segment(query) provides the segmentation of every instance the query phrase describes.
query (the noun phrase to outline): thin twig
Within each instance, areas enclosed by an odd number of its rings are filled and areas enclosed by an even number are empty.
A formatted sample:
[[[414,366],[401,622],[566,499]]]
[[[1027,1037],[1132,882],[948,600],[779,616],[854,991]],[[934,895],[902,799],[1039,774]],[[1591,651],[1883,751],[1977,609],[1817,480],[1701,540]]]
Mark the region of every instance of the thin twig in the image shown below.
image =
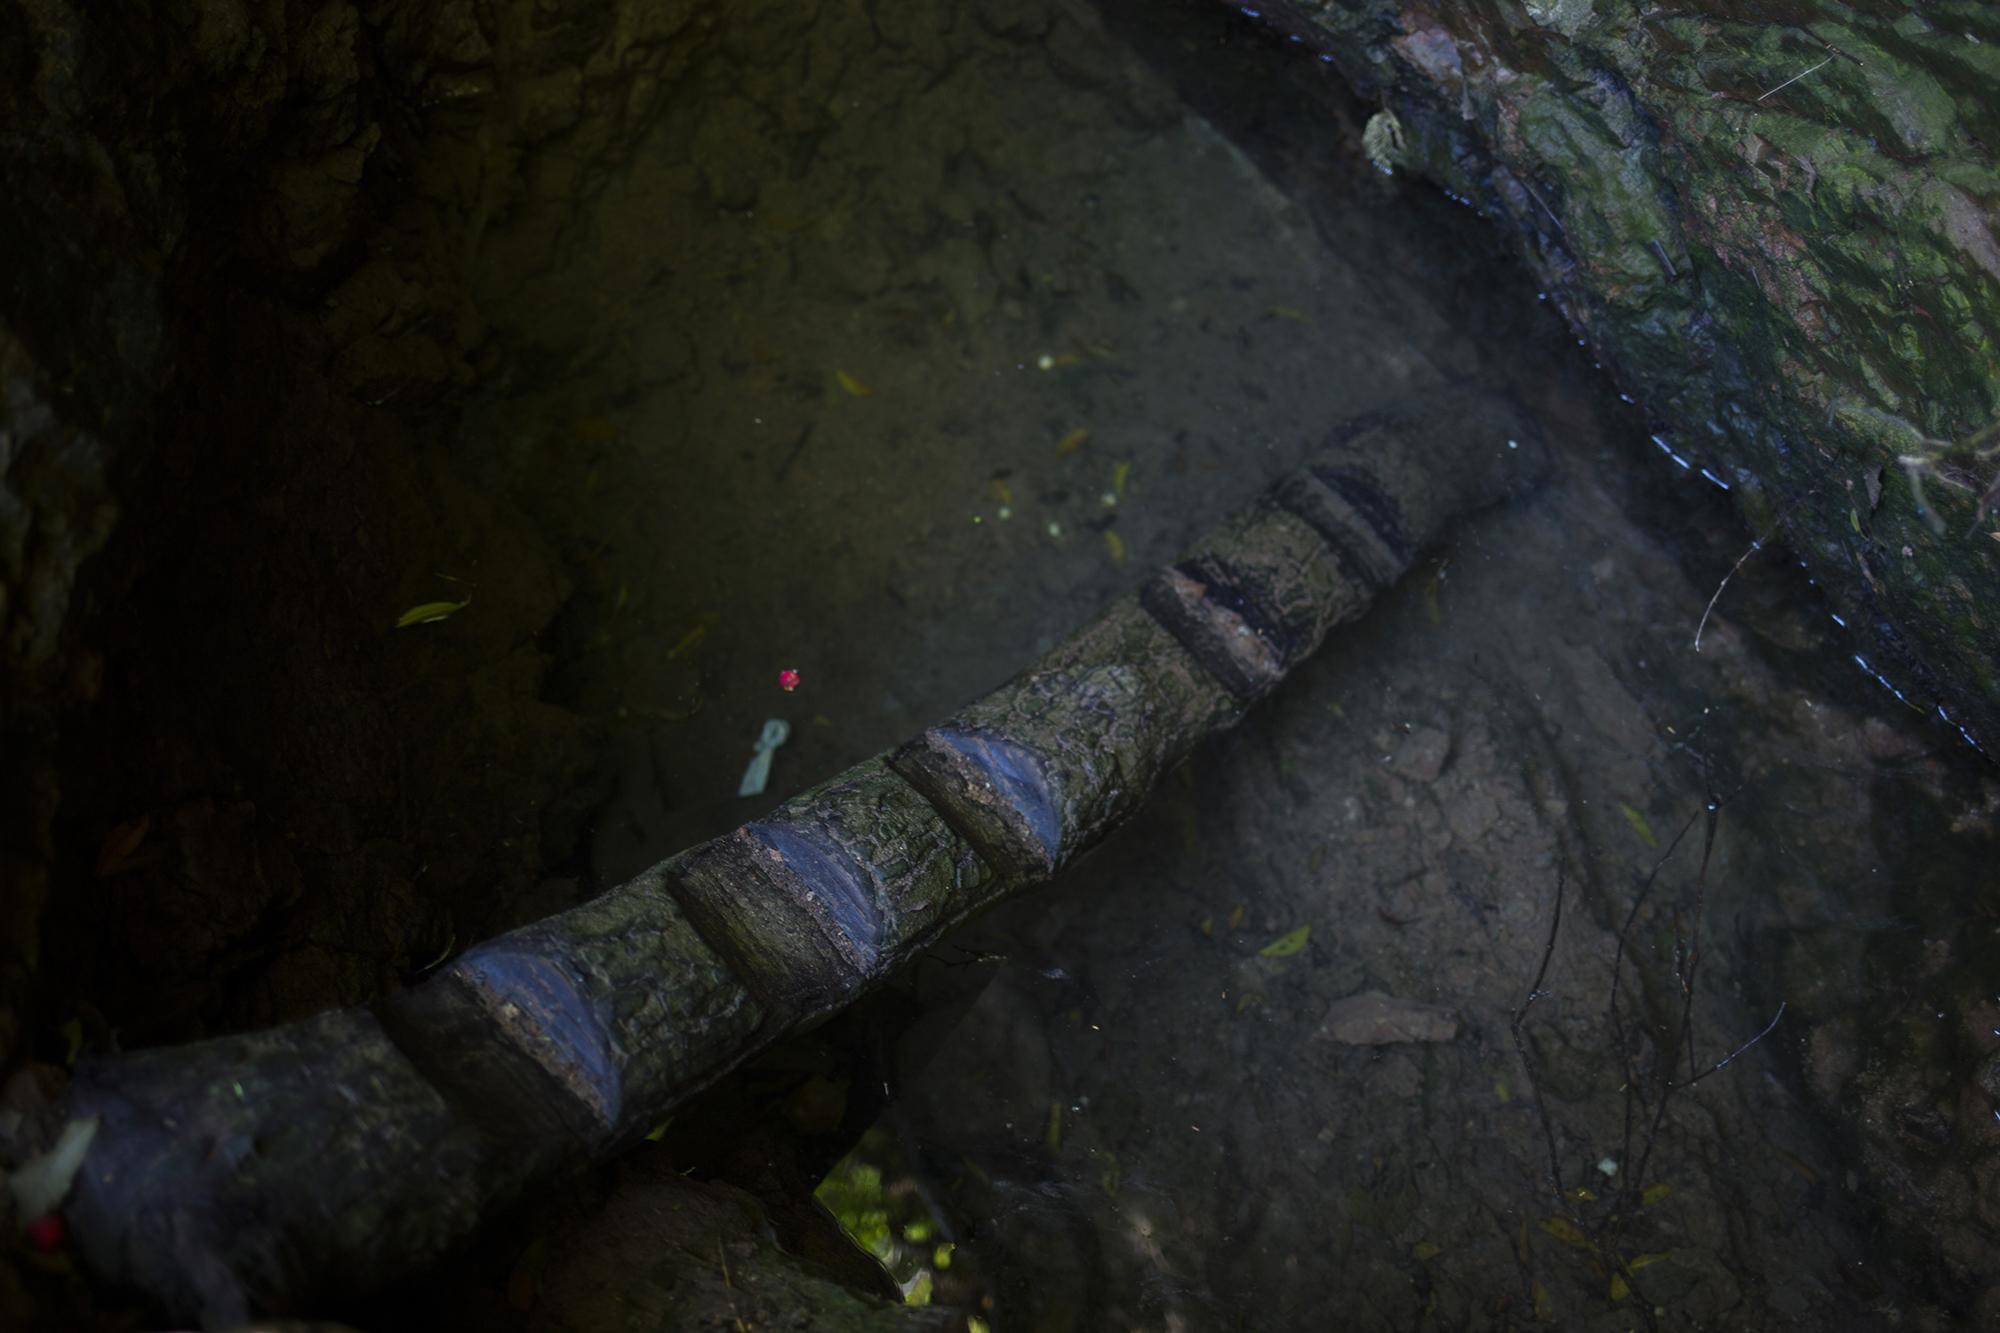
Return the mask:
[[[1561,218],[1541,197],[1527,180],[1519,178],[1519,183],[1532,200],[1542,208],[1558,228],[1566,241],[1567,235],[1566,227]]]
[[[1624,1067],[1625,1102],[1623,1130],[1621,1136],[1620,1161],[1630,1161],[1633,1149],[1633,1107],[1645,1105],[1645,1096],[1632,1061],[1632,1044],[1627,1038],[1619,1002],[1623,963],[1631,930],[1665,866],[1700,817],[1698,813],[1689,818],[1671,840],[1642,882],[1616,937],[1609,997],[1607,1007],[1614,1040]]]
[[[1723,591],[1731,580],[1753,554],[1762,548],[1764,538],[1754,539],[1747,550],[1742,554],[1723,578],[1708,602],[1698,624],[1693,643],[1694,652],[1701,652],[1701,639],[1706,625]]]
[[[1695,900],[1689,934],[1681,943],[1684,959],[1679,968],[1683,996],[1681,1028],[1675,1045],[1685,1047],[1690,1065],[1690,1085],[1696,1077],[1692,1012],[1695,994],[1695,976],[1701,956],[1700,935],[1706,904],[1707,877],[1718,827],[1721,800],[1712,794],[1705,803],[1705,824],[1703,849],[1697,875]],[[1664,1119],[1671,1096],[1678,1086],[1672,1081],[1670,1060],[1667,1082],[1662,1086],[1636,1168],[1628,1179],[1632,1181],[1642,1180],[1663,1127]]]
[[[1768,97],[1785,88],[1830,63],[1834,57],[1829,55],[1827,58],[1760,95],[1755,100],[1760,103]]]
[[[1542,987],[1551,963],[1561,921],[1566,880],[1564,867],[1559,862],[1554,907],[1548,936],[1538,970],[1525,998],[1513,1017],[1511,1028],[1512,1040],[1532,1097],[1545,1138],[1548,1157],[1549,1180],[1552,1192],[1559,1201],[1562,1197],[1559,1158],[1552,1122],[1526,1051],[1523,1026],[1527,1014],[1533,1003],[1545,993]]]
[[[1773,1018],[1762,1030],[1710,1067],[1694,1077],[1689,1083],[1694,1083],[1724,1068],[1761,1041],[1773,1031],[1781,1020],[1786,1008],[1786,1002],[1781,1000],[1779,1007]]]

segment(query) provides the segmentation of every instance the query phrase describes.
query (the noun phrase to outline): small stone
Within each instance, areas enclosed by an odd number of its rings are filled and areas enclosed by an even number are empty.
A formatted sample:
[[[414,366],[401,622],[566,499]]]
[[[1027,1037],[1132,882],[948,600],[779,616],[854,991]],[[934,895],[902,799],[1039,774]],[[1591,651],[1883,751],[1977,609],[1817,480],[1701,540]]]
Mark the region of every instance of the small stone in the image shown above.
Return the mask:
[[[1450,737],[1438,728],[1418,727],[1405,734],[1385,758],[1385,766],[1393,773],[1410,781],[1428,783],[1436,780],[1443,770],[1450,753]]]

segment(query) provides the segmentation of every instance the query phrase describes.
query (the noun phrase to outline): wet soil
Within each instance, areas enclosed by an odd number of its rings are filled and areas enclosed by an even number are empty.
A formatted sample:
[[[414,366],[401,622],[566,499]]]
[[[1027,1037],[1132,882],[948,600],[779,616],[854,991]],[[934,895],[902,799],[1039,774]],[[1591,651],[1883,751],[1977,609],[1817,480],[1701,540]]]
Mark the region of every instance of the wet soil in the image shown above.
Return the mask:
[[[934,1291],[1005,1328],[1824,1326],[1971,1311],[1985,1279],[1910,1229],[1946,1180],[1979,1179],[1992,1119],[1976,1096],[1938,1110],[1920,1089],[1969,1072],[1889,1073],[1896,1012],[1979,1032],[1986,1006],[1968,987],[1987,909],[1969,904],[1985,778],[1957,737],[1910,715],[1847,663],[1840,633],[1782,551],[1753,554],[1703,617],[1747,540],[1698,459],[1665,455],[1601,371],[1450,202],[1375,174],[1356,152],[1358,112],[1311,61],[1222,22],[1165,33],[1136,14],[1024,6],[970,20],[912,8],[898,34],[822,14],[785,57],[813,70],[874,54],[866,90],[815,88],[837,119],[773,177],[729,178],[732,156],[796,96],[734,66],[737,92],[660,122],[557,265],[492,303],[498,326],[559,346],[563,367],[491,391],[466,439],[586,569],[570,614],[564,702],[604,722],[622,754],[618,792],[596,825],[590,864],[604,883],[765,808],[729,794],[765,717],[790,720],[771,795],[808,786],[994,685],[1286,468],[1343,415],[1460,375],[1504,384],[1539,412],[1562,461],[1540,496],[1477,520],[1233,735],[1195,758],[1144,817],[1051,892],[1003,912],[941,961],[1002,960],[992,986],[927,1068],[907,1072],[860,1157],[914,1200],[909,1217],[957,1246]],[[1358,1045],[1327,1020],[1334,1003],[1365,991],[1446,1008],[1451,1038]],[[1929,1167],[1902,1167],[1907,1135],[1868,1127],[1909,1100],[1933,1106]],[[1936,955],[1922,985],[1891,960],[1913,933]],[[1962,835],[1941,846],[1901,830],[1956,816]],[[1961,1210],[1956,1244],[1979,1252],[1984,1225]],[[932,1267],[920,1243],[899,1277]]]
[[[339,614],[379,628],[381,602],[471,601],[348,672],[303,610],[282,639],[213,654],[314,675],[316,699],[235,799],[182,810],[221,867],[189,883],[255,883],[266,899],[153,903],[174,931],[220,931],[257,983],[218,1002],[202,967],[163,961],[181,1031],[366,997],[476,934],[559,908],[881,750],[1004,680],[1371,405],[1469,376],[1515,393],[1542,421],[1558,465],[1541,493],[1475,519],[1060,885],[996,915],[932,960],[993,978],[925,1062],[821,1069],[826,1088],[885,1087],[861,1156],[952,1255],[903,1245],[897,1268],[999,1329],[1920,1326],[1991,1313],[1996,1004],[1977,970],[1995,927],[1987,876],[2000,788],[1962,742],[1877,687],[1782,549],[1740,557],[1749,537],[1693,456],[1680,466],[1463,208],[1364,161],[1358,107],[1312,57],[1223,13],[1000,2],[727,9],[683,43],[672,92],[608,169],[557,118],[533,150],[501,158],[438,142],[394,226],[460,265],[477,326],[477,382],[409,465],[393,440],[352,446],[398,498],[376,510],[343,486],[343,454],[244,498],[263,526],[176,567],[183,593],[240,568],[265,625],[304,573],[259,565],[260,529],[379,533]],[[524,1220],[477,1254],[425,1326],[593,1327],[582,1247]],[[1366,991],[1428,1005],[1412,1040],[1360,1043],[1332,1006]],[[234,687],[196,659],[167,679],[207,691],[153,758],[184,762]],[[490,896],[426,897],[502,838],[510,872]],[[290,799],[305,846],[242,851],[241,825]],[[670,1142],[587,1188],[643,1191],[660,1166],[713,1167]],[[734,795],[767,718],[791,724],[763,796]],[[313,772],[313,747],[361,716],[373,741],[336,774]],[[155,927],[135,913],[118,948],[140,958]],[[127,717],[172,713],[166,684]],[[449,803],[375,810],[412,789]]]

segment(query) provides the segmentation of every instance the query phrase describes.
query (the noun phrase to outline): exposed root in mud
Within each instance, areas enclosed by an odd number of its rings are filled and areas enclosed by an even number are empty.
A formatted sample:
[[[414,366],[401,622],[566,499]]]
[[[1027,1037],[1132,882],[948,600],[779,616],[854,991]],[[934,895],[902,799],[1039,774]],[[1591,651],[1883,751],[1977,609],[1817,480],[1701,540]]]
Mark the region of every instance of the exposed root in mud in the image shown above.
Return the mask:
[[[1597,1168],[1617,1185],[1604,1198],[1586,1184],[1564,1186],[1564,1166],[1554,1117],[1543,1094],[1525,1037],[1525,1022],[1536,1001],[1550,994],[1545,987],[1560,935],[1567,885],[1566,871],[1559,865],[1549,930],[1537,971],[1510,1025],[1512,1043],[1528,1086],[1547,1154],[1547,1182],[1559,1211],[1541,1223],[1541,1230],[1588,1258],[1614,1304],[1630,1300],[1648,1329],[1658,1327],[1656,1303],[1647,1298],[1636,1272],[1657,1257],[1637,1252],[1632,1234],[1641,1211],[1666,1187],[1646,1183],[1676,1095],[1729,1066],[1772,1033],[1785,1015],[1784,1001],[1765,1027],[1718,1059],[1704,1063],[1697,1051],[1694,1012],[1712,860],[1724,799],[1711,791],[1703,806],[1682,825],[1639,884],[1616,935],[1606,1013],[1622,1067],[1623,1116],[1618,1154]],[[1621,1000],[1632,933],[1670,860],[1699,824],[1702,830],[1700,859],[1689,904],[1675,913],[1671,1003],[1678,1000],[1672,1042],[1655,1049],[1650,1070],[1638,1057],[1648,1038],[1627,1024],[1630,1016]],[[1531,1303],[1541,1304],[1525,1241],[1525,1222],[1520,1250]]]

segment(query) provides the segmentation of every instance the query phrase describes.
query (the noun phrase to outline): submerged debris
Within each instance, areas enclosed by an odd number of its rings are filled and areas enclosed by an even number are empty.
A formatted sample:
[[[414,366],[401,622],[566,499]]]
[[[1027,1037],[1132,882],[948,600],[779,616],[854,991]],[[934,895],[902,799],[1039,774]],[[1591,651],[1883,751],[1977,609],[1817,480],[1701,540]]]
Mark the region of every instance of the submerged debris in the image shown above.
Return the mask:
[[[1327,1040],[1350,1045],[1385,1045],[1408,1042],[1443,1042],[1455,1039],[1458,1031],[1457,1013],[1445,1006],[1397,998],[1378,991],[1366,991],[1337,1001],[1330,1007],[1316,1035]]]

